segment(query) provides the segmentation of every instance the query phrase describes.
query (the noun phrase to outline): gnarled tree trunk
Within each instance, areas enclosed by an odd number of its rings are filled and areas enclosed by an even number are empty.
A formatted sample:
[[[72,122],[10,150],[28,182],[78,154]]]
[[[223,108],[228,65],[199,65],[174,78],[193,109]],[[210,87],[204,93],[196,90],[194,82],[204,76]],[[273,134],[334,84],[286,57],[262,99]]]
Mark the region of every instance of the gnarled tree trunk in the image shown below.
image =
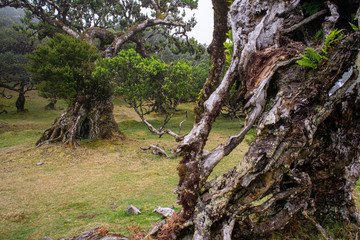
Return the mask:
[[[110,99],[102,101],[90,101],[80,94],[78,95],[77,100],[73,106],[71,106],[55,120],[51,128],[46,130],[36,144],[38,146],[45,144],[57,142],[63,142],[69,145],[74,148],[78,144],[77,140],[84,139],[106,139],[123,138],[123,136],[119,130],[113,115],[113,107],[112,100]]]
[[[194,127],[184,138],[178,147],[184,156],[178,168],[180,178],[179,185],[176,190],[182,208],[180,215],[183,219],[183,232],[191,231],[194,239],[254,239],[258,236],[264,236],[282,228],[297,214],[314,217],[317,222],[330,215],[335,219],[360,224],[359,215],[352,196],[352,191],[360,174],[360,99],[359,66],[354,65],[360,44],[360,32],[345,31],[345,35],[327,46],[329,50],[322,62],[317,62],[317,69],[301,66],[295,62],[300,59],[299,53],[303,52],[309,42],[309,36],[322,28],[325,38],[335,30],[336,24],[346,28],[348,14],[360,7],[354,1],[342,2],[340,15],[336,4],[325,1],[321,10],[306,18],[300,0],[288,1],[265,1],[235,0],[228,15],[234,39],[234,51],[230,66],[220,84],[199,109]],[[212,125],[229,95],[229,91],[236,80],[241,83],[240,92],[236,93],[238,100],[246,103],[243,110],[247,113],[246,123],[237,135],[230,136],[226,142],[219,145],[208,154],[203,153]],[[214,167],[237,146],[241,143],[245,135],[252,127],[257,127],[257,137],[251,144],[248,151],[234,168],[211,181],[207,180]],[[324,56],[320,49],[324,44],[313,41],[311,46]],[[169,233],[169,228],[163,227],[160,234]],[[319,224],[318,230],[323,230]],[[338,83],[342,77],[342,84]]]

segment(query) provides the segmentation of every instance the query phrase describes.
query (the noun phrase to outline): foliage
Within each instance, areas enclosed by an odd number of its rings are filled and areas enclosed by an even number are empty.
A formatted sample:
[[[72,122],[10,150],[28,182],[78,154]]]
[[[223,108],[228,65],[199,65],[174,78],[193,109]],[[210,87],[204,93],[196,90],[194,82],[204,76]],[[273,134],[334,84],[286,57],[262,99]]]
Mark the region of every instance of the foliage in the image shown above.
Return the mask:
[[[93,74],[98,78],[109,79],[118,85],[117,93],[123,96],[125,101],[132,107],[136,108],[140,108],[143,113],[148,113],[152,111],[156,111],[166,113],[170,110],[174,110],[178,104],[195,98],[199,90],[194,87],[200,84],[194,84],[193,70],[190,63],[185,60],[179,60],[171,64],[167,64],[155,58],[143,58],[132,49],[121,51],[118,56],[112,59],[105,59],[103,66],[97,68],[97,71]]]
[[[302,59],[298,60],[297,63],[302,66],[310,67],[314,69],[317,69],[321,63],[328,60],[327,56],[329,55],[329,51],[332,49],[333,45],[343,38],[343,29],[337,30],[339,29],[335,29],[335,30],[331,32],[332,33],[328,35],[324,41],[323,46],[321,49],[322,54],[317,52],[317,51],[309,47],[305,49],[305,54],[300,54],[301,57],[302,55]]]
[[[91,39],[91,42],[96,42],[104,49],[109,46],[114,39],[119,37],[130,30],[136,30],[132,37],[127,36],[125,42],[135,45],[139,52],[144,50],[151,51],[157,51],[157,47],[163,47],[166,43],[169,45],[175,44],[173,50],[183,52],[189,51],[193,54],[198,54],[204,51],[194,39],[183,38],[188,33],[196,23],[194,18],[185,18],[185,9],[193,9],[197,8],[197,0],[187,0],[173,1],[169,0],[155,1],[116,1],[110,0],[68,1],[62,0],[34,1],[26,2],[18,0],[13,1],[4,1],[0,3],[0,7],[10,6],[28,10],[23,21],[29,29],[35,31],[39,38],[49,37],[53,37],[55,33],[67,33],[74,36],[82,37],[91,30],[102,29],[102,33],[106,32],[106,35],[96,34],[95,39]],[[160,41],[148,41],[151,35],[161,34],[168,40],[162,44]],[[139,26],[140,23],[145,24],[145,27]],[[152,20],[158,20],[156,23]],[[107,38],[111,35],[111,39]]]
[[[33,38],[29,38],[27,34],[16,30],[15,25],[13,24],[18,24],[23,13],[22,11],[9,8],[0,9],[0,86],[9,90],[17,92],[19,95],[18,101],[16,105],[18,111],[24,111],[25,98],[23,94],[33,89],[32,83],[29,74],[24,67],[28,60],[25,55],[29,53],[34,49],[36,43]]]
[[[300,54],[302,57],[302,59],[297,61],[298,64],[302,66],[305,66],[310,67],[314,69],[317,69],[319,64],[321,64],[323,60],[327,60],[327,58],[325,56],[321,55],[315,50],[309,47],[305,49],[305,54]]]
[[[354,31],[359,31],[359,27],[358,27],[354,24],[350,22],[349,23],[349,24],[352,28]]]
[[[310,15],[314,14],[319,11],[322,7],[323,5],[323,1],[317,0],[313,1],[305,2],[302,4],[302,9],[304,9],[306,15]]]
[[[31,60],[28,69],[32,74],[34,80],[38,83],[41,96],[52,99],[64,99],[71,104],[75,102],[77,95],[81,92],[87,99],[98,100],[103,100],[108,98],[112,95],[111,85],[103,79],[93,77],[92,73],[95,69],[95,63],[99,58],[96,48],[84,41],[68,36],[60,34],[56,34],[54,38],[48,40],[46,44],[41,46],[28,56]]]
[[[226,42],[224,42],[226,57],[226,63],[229,64],[230,64],[233,51],[233,39],[232,32],[230,29],[229,31],[226,35],[228,36],[228,41]]]
[[[341,30],[336,29],[330,33],[326,38],[324,42],[324,47],[321,48],[321,51],[326,55],[330,54],[329,53],[329,51],[333,46],[335,44],[342,39],[344,35],[343,31],[345,30],[343,29],[339,29]]]

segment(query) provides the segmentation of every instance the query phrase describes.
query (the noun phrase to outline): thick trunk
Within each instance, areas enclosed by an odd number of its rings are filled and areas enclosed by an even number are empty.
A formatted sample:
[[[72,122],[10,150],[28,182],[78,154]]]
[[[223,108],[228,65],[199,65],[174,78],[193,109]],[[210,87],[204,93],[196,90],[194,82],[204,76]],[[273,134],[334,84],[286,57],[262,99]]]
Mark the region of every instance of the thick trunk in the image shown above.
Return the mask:
[[[203,109],[197,116],[197,120],[192,130],[184,138],[178,148],[184,156],[179,165],[180,184],[176,190],[180,204],[182,204],[181,217],[188,221],[184,224],[184,231],[193,231],[193,239],[255,239],[281,229],[297,214],[302,214],[314,224],[330,214],[334,219],[359,224],[359,215],[352,196],[352,191],[360,174],[360,116],[359,111],[360,99],[359,67],[354,65],[360,44],[360,32],[348,33],[341,39],[328,46],[329,52],[316,70],[298,65],[295,61],[301,59],[299,53],[304,51],[307,38],[299,39],[298,33],[292,35],[293,31],[306,31],[309,25],[312,33],[314,26],[322,27],[326,37],[333,30],[339,17],[335,5],[329,2],[317,13],[305,19],[299,1],[248,1],[238,0],[233,3],[229,15],[229,19],[234,39],[234,52],[230,66],[222,81],[203,104]],[[246,122],[238,134],[230,137],[224,144],[220,144],[207,155],[203,155],[203,150],[212,126],[221,109],[235,80],[241,83],[238,99],[246,103],[243,110],[247,113]],[[214,167],[237,146],[252,127],[257,127],[257,136],[250,146],[248,151],[235,167],[212,181],[206,181]],[[319,224],[315,224],[317,228],[327,235]],[[339,78],[343,83],[339,84]]]
[[[123,137],[118,128],[113,115],[113,105],[111,101],[98,101],[91,103],[78,100],[72,107],[70,107],[56,119],[51,128],[46,130],[36,144],[38,146],[45,144],[57,142],[63,142],[69,145],[74,148],[78,144],[77,140],[86,139],[104,139],[121,138]]]
[[[211,69],[209,73],[209,76],[205,83],[201,92],[201,95],[197,103],[195,108],[196,116],[195,122],[200,121],[202,113],[204,112],[204,103],[209,97],[213,92],[219,84],[223,70],[225,62],[225,50],[224,43],[227,38],[226,34],[228,33],[229,29],[228,25],[227,16],[229,9],[229,1],[223,0],[213,0],[214,18],[214,28],[213,39],[211,43],[208,48],[208,51],[211,56]]]
[[[20,91],[19,94],[18,98],[16,102],[17,113],[18,112],[24,112],[25,110],[25,97],[24,93]]]

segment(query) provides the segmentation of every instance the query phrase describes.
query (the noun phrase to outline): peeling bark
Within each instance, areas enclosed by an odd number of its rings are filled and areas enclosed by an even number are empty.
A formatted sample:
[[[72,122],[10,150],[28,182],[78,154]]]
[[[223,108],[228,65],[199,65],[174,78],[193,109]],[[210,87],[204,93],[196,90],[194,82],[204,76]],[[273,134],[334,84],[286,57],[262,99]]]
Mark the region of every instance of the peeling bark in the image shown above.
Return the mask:
[[[234,40],[234,51],[231,63],[220,84],[204,102],[202,111],[196,112],[197,118],[193,128],[183,139],[177,149],[184,155],[179,164],[179,185],[175,191],[182,206],[181,215],[188,222],[193,222],[193,227],[184,227],[184,232],[193,230],[193,239],[253,239],[268,235],[285,227],[294,216],[306,213],[315,223],[323,220],[325,216],[331,216],[336,220],[359,224],[360,216],[351,193],[360,175],[360,115],[360,83],[358,66],[352,66],[356,59],[360,45],[360,32],[348,32],[341,41],[333,45],[327,61],[322,63],[317,70],[301,66],[296,63],[306,46],[306,42],[297,42],[285,36],[294,30],[288,27],[300,22],[296,28],[305,28],[313,21],[332,22],[332,25],[323,24],[324,32],[335,27],[338,20],[336,6],[330,2],[314,16],[304,19],[299,1],[253,1],[235,0],[230,9],[229,18]],[[230,136],[226,142],[217,146],[208,154],[202,155],[213,123],[220,112],[230,89],[236,80],[242,84],[238,98],[245,102],[243,110],[247,115],[245,124],[236,135]],[[207,180],[214,167],[242,141],[245,135],[253,127],[257,127],[257,137],[251,144],[248,151],[233,169],[211,181]],[[342,87],[334,88],[345,71],[350,73]],[[325,235],[320,225],[314,225]],[[326,11],[328,16],[319,19]],[[348,68],[354,69],[351,73]]]

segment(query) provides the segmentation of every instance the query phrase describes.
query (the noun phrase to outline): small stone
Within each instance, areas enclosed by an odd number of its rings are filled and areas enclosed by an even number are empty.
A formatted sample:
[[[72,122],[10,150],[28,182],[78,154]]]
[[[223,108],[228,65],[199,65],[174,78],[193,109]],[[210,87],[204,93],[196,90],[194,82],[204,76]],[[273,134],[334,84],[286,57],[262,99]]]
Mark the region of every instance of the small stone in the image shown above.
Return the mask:
[[[44,162],[40,161],[42,162],[38,162],[37,165],[38,166],[40,166],[44,164]]]
[[[140,214],[141,213],[139,209],[132,205],[129,205],[127,209],[126,208],[125,213],[136,215]]]
[[[152,211],[155,213],[157,213],[163,216],[164,217],[173,217],[173,216],[175,212],[173,209],[169,208],[163,208],[159,206],[157,208]]]

